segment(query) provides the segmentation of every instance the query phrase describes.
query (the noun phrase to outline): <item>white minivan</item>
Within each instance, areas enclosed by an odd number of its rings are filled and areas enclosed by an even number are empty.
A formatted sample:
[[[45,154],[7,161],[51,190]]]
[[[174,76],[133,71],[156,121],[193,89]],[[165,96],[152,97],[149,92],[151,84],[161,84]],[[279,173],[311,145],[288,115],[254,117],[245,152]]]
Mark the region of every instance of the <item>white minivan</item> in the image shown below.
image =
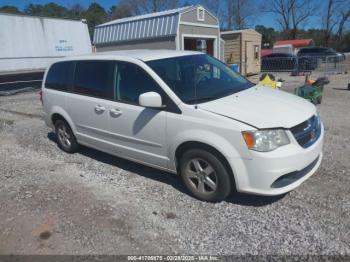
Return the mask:
[[[221,62],[210,56],[199,52],[160,50],[130,50],[103,53],[64,59],[52,64],[45,73],[42,89],[42,98],[46,124],[54,129],[59,147],[69,153],[77,152],[79,144],[83,145],[156,168],[179,174],[189,191],[199,199],[207,201],[220,201],[226,198],[232,190],[263,195],[276,195],[285,193],[297,187],[314,173],[321,164],[324,129],[314,105],[307,101],[294,95],[253,84]]]

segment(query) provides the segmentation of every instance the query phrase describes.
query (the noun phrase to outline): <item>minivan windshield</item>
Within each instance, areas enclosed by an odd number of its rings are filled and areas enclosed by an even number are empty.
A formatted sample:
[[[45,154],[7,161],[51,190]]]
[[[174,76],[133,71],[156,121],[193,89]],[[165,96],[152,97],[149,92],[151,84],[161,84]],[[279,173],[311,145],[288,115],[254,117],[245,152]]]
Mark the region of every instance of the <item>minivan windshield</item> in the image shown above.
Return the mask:
[[[239,74],[218,60],[206,54],[199,54],[197,55],[190,55],[163,59],[148,61],[147,63],[162,79],[174,92],[182,101],[188,104],[201,103],[221,98],[254,86],[254,84],[250,82]]]

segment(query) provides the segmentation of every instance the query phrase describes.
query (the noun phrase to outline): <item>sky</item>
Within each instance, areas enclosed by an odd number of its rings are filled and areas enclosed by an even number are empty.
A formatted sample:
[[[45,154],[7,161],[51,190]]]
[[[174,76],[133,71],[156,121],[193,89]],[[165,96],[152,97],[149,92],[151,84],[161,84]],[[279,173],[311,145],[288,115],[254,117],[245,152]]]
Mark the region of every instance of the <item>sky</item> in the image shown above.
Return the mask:
[[[27,5],[31,3],[36,4],[45,4],[49,2],[54,2],[61,5],[68,7],[78,3],[79,4],[85,7],[89,6],[89,3],[96,2],[103,6],[107,10],[113,5],[117,4],[119,0],[95,0],[97,1],[89,0],[0,0],[0,6],[5,5],[12,5],[17,7],[22,11]],[[272,27],[278,30],[279,26],[273,18],[273,15],[269,13],[259,13],[259,15],[255,17],[252,22],[252,27],[258,24],[264,25],[266,27]],[[315,16],[315,17],[310,18],[308,24],[304,26],[305,29],[312,28],[319,28],[320,26],[319,21],[318,23],[319,18]],[[185,0],[180,0],[180,3],[186,2],[196,4],[202,2],[199,0],[191,0],[183,1]],[[265,2],[265,0],[257,0],[260,1]]]

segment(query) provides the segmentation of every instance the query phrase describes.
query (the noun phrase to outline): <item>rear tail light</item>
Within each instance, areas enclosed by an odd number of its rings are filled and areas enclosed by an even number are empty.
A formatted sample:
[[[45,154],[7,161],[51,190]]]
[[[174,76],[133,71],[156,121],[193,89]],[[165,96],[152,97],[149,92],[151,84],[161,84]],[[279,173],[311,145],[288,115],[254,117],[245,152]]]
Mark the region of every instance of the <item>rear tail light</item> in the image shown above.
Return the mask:
[[[43,93],[41,89],[39,92],[39,94],[40,100],[43,106]]]

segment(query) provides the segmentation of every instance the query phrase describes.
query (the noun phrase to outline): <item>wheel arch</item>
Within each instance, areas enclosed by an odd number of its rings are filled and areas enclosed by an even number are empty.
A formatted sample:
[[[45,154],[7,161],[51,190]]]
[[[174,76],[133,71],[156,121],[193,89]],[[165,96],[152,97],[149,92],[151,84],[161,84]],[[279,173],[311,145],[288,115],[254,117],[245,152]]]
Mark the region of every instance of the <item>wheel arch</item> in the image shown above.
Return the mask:
[[[206,143],[193,140],[189,141],[187,141],[182,143],[176,148],[175,153],[175,160],[176,170],[178,171],[180,159],[183,153],[190,149],[201,149],[206,150],[212,153],[217,156],[224,165],[227,171],[230,175],[231,181],[233,188],[236,188],[236,182],[235,175],[229,162],[225,156],[218,149],[213,146]]]
[[[73,132],[74,135],[76,135],[76,127],[73,122],[71,118],[69,116],[66,111],[59,107],[54,107],[52,110],[50,120],[54,127],[54,124],[57,119],[62,119],[67,122]]]
[[[54,123],[58,120],[63,120],[67,122],[63,116],[58,113],[54,113],[51,117],[52,124],[56,124]]]

